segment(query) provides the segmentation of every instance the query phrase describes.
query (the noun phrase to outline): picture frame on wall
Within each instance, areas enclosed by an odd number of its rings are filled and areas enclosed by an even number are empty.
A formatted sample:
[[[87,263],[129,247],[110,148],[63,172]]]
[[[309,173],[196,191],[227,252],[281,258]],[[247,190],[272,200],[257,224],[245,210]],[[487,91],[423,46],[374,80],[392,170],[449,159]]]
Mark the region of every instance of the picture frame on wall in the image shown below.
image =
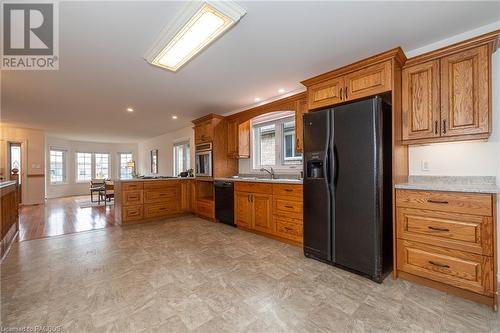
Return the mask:
[[[154,149],[156,150],[151,150],[150,155],[151,153],[151,159],[150,157],[151,163],[151,173],[153,174],[157,174],[158,172],[158,149]]]

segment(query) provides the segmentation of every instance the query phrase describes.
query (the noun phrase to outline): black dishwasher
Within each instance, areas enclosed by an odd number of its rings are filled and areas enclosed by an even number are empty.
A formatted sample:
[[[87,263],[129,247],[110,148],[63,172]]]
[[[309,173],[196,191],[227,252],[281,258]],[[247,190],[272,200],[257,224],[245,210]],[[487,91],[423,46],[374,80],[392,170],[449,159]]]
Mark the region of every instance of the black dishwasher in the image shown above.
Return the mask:
[[[215,216],[218,221],[235,227],[234,220],[234,183],[227,181],[214,181],[215,193]]]

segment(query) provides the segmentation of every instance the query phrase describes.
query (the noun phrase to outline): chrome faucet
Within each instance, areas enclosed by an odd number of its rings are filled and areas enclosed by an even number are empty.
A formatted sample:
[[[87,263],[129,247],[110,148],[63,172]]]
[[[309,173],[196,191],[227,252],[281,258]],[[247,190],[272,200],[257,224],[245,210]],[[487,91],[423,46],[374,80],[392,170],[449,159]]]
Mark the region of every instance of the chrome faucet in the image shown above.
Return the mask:
[[[275,179],[275,173],[272,167],[271,166],[270,171],[265,168],[261,168],[260,171],[263,172],[265,171],[266,172],[270,174],[271,178],[271,179]]]

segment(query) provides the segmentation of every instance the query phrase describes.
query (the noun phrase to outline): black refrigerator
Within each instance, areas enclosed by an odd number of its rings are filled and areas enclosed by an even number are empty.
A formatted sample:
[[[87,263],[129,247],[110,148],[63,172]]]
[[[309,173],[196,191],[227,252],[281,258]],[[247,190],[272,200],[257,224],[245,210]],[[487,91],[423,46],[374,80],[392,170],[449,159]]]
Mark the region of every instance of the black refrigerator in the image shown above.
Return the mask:
[[[391,107],[379,96],[372,98],[304,114],[304,253],[306,257],[314,258],[368,277],[380,283],[392,267],[392,208]]]

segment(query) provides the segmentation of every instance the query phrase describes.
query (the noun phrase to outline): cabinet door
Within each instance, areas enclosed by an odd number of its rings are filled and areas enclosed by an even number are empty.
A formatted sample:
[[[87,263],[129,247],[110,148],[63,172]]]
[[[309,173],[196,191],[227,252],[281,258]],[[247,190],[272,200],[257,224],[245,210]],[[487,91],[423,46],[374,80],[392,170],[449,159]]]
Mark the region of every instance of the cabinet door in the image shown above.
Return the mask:
[[[249,120],[247,121],[239,124],[238,127],[238,158],[250,158],[250,122]]]
[[[299,100],[301,101],[297,101],[295,117],[295,121],[296,141],[296,151],[299,152],[303,152],[303,115],[308,112],[307,100]]]
[[[270,233],[275,231],[272,215],[272,196],[264,194],[252,194],[251,200],[253,205],[253,229],[264,232]]]
[[[238,152],[238,119],[234,119],[227,122],[227,149],[228,157],[233,158],[237,158]]]
[[[209,142],[213,140],[213,127],[211,119],[203,122],[196,125],[195,128],[195,142],[198,143]]]
[[[228,149],[228,156],[231,158],[250,158],[250,121],[247,121],[240,124],[238,119],[228,121],[227,131],[228,129],[228,141],[227,145]]]
[[[311,109],[321,108],[339,103],[343,101],[342,97],[343,93],[344,83],[344,77],[337,77],[327,81],[319,83],[313,85],[308,88],[308,108]]]
[[[252,211],[251,194],[244,192],[235,192],[234,197],[235,221],[236,225],[241,226],[247,228],[252,228]]]
[[[489,74],[488,45],[484,45],[476,48],[457,53],[441,59],[441,69],[442,73],[441,90],[441,118],[442,122],[441,131],[443,136],[469,135],[470,134],[489,133],[489,89]]]
[[[440,136],[440,95],[439,84],[440,80],[439,65],[439,60],[435,60],[403,69],[402,74],[402,109],[403,131],[403,140],[419,139],[436,137]]]
[[[391,61],[386,61],[386,62],[374,65],[345,75],[345,85],[346,89],[344,92],[343,100],[346,101],[352,100],[374,95],[385,92],[390,91],[392,86],[391,81]]]

